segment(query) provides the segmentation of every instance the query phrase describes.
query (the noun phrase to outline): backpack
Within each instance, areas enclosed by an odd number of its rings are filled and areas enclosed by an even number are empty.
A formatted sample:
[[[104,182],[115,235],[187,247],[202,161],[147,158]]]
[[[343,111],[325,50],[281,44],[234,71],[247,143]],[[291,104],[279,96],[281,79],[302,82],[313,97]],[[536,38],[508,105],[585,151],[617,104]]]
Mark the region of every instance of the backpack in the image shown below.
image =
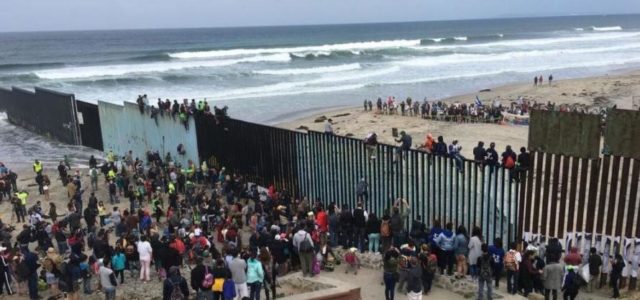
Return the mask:
[[[313,251],[314,249],[310,241],[306,238],[308,235],[307,233],[304,238],[302,242],[300,242],[298,249],[300,253],[308,253]]]
[[[383,220],[381,224],[381,227],[380,232],[382,237],[389,237],[391,234],[389,222],[388,220]]]
[[[27,261],[22,260],[16,267],[16,276],[20,279],[22,279],[19,281],[23,281],[27,279],[31,273],[29,267],[26,262]]]
[[[515,252],[511,251],[509,251],[505,254],[504,261],[505,269],[509,271],[516,271],[517,269],[517,264],[515,256]]]
[[[185,300],[187,299],[182,292],[180,285],[180,282],[176,283],[169,279],[169,281],[173,288],[169,299],[172,300]]]
[[[201,287],[205,289],[210,289],[213,284],[214,280],[214,277],[212,273],[210,273],[207,266],[205,266],[205,275],[201,283]]]
[[[506,159],[504,165],[505,168],[510,169],[515,167],[515,162],[511,155],[508,155]]]
[[[231,279],[225,279],[223,285],[223,295],[225,298],[226,299],[232,299],[236,297],[236,295],[235,282]]]
[[[434,255],[430,255],[427,259],[427,263],[426,268],[425,268],[428,274],[435,274],[437,270],[437,257]]]
[[[491,279],[492,277],[491,261],[490,258],[482,256],[479,260],[480,266],[480,270],[479,277],[483,279]]]

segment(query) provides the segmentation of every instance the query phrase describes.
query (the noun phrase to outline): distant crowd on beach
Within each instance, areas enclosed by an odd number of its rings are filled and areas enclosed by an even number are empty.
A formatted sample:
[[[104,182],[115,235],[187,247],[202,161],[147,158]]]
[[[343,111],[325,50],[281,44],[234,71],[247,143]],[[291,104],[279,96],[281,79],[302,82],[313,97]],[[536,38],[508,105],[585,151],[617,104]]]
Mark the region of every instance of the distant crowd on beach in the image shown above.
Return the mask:
[[[474,103],[447,103],[440,101],[429,101],[425,98],[422,102],[416,101],[409,97],[405,100],[398,101],[395,97],[389,96],[385,102],[379,97],[375,105],[375,113],[380,114],[391,115],[412,116],[435,120],[447,121],[481,123],[498,123],[502,121],[505,113],[511,114],[517,116],[527,116],[533,104],[528,100],[521,98],[507,106],[503,106],[500,100],[495,100],[489,105],[484,105],[478,97]],[[365,111],[374,111],[374,102],[365,99],[363,105]]]

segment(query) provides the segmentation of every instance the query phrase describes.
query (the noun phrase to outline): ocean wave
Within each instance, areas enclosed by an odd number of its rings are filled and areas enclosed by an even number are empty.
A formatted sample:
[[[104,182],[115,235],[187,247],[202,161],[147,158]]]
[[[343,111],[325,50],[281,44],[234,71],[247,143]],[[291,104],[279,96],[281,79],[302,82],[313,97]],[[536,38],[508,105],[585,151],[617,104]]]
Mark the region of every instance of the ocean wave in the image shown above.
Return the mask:
[[[0,64],[0,70],[11,70],[32,69],[43,68],[60,67],[65,65],[64,63],[56,62],[45,62],[41,63],[22,63],[4,64]]]
[[[198,61],[175,61],[160,63],[136,64],[107,65],[74,67],[66,68],[43,70],[34,72],[40,79],[76,79],[115,76],[121,76],[129,74],[139,74],[165,72],[169,71],[198,68],[207,68],[228,66],[241,63],[256,62],[287,62],[292,59],[286,54],[275,54],[273,55],[261,55],[236,59],[220,60]]]
[[[354,50],[350,51],[324,51],[306,52],[288,53],[292,59],[303,59],[307,60],[322,59],[328,59],[344,57],[350,57],[360,55],[363,51],[357,51]]]
[[[316,90],[320,89],[324,91],[331,88],[323,85],[337,83],[343,83],[350,86],[358,85],[359,86],[364,86],[364,83],[352,82],[354,81],[391,74],[400,70],[400,66],[392,66],[364,72],[354,72],[342,74],[335,74],[328,76],[315,79],[300,81],[289,81],[266,85],[234,89],[230,90],[222,91],[212,96],[212,98],[222,100],[242,98],[269,97],[269,96],[290,95],[296,94],[303,90],[315,89]]]
[[[352,51],[378,49],[393,48],[398,48],[416,46],[420,45],[420,40],[385,40],[381,41],[358,42],[337,44],[331,44],[315,46],[305,46],[284,48],[280,48],[236,49],[217,50],[184,52],[171,53],[167,54],[172,58],[181,59],[192,59],[215,58],[255,55],[263,54],[298,53],[346,51]]]
[[[625,50],[640,49],[640,43],[606,47],[599,47],[579,49],[575,49],[571,48],[567,49],[541,50],[523,51],[516,51],[497,54],[464,54],[456,53],[445,55],[416,58],[398,62],[399,65],[410,67],[432,67],[451,64],[464,64],[482,62],[486,62],[501,61],[534,57],[555,57],[559,55],[571,55],[620,51]]]
[[[427,38],[421,40],[421,45],[441,44],[450,43],[464,42],[471,41],[486,41],[499,40],[504,38],[504,34],[500,33],[495,33],[497,34],[482,35],[466,37],[468,36],[458,36],[442,38]]]
[[[164,53],[159,53],[155,54],[152,54],[137,56],[132,57],[126,60],[131,61],[139,61],[143,62],[150,61],[167,61],[171,60],[171,58],[168,54]]]
[[[584,28],[583,28],[577,27],[579,28],[574,28],[574,31],[584,31]]]
[[[621,31],[623,28],[620,26],[601,27],[600,27],[592,26],[589,28],[593,31]]]
[[[331,73],[348,71],[360,69],[361,65],[358,63],[354,63],[352,64],[347,64],[341,65],[320,67],[304,68],[281,69],[267,70],[258,70],[252,72],[256,74],[267,75],[301,75],[314,74]]]

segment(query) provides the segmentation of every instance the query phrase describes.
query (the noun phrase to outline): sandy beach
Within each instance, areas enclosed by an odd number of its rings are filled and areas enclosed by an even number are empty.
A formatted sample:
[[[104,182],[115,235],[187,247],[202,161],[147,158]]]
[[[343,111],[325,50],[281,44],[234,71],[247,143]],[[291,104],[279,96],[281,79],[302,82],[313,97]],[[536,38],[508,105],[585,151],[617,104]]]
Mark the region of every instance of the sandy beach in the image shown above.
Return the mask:
[[[370,111],[363,111],[362,106],[328,111],[285,123],[277,124],[278,127],[301,131],[301,126],[317,131],[324,131],[324,122],[314,122],[318,117],[325,116],[332,119],[334,132],[338,135],[350,135],[363,138],[370,132],[377,132],[380,143],[395,144],[392,134],[392,128],[403,130],[412,136],[414,145],[423,142],[427,133],[432,133],[434,137],[442,135],[448,144],[456,138],[462,146],[463,155],[471,157],[473,148],[480,141],[484,141],[487,146],[489,142],[495,142],[499,152],[503,151],[506,145],[510,145],[515,149],[528,144],[528,126],[468,123],[461,123],[426,120],[417,117],[376,114]],[[533,86],[533,82],[497,87],[489,87],[490,91],[471,93],[438,100],[450,103],[473,103],[476,94],[486,103],[498,98],[504,106],[519,97],[540,103],[550,101],[558,105],[562,104],[579,105],[585,107],[610,107],[615,105],[619,108],[633,109],[633,97],[637,96],[636,105],[640,104],[640,71],[636,70],[627,73],[577,79],[556,80],[550,85],[546,82],[541,86]],[[419,100],[423,98],[416,94],[413,99]]]

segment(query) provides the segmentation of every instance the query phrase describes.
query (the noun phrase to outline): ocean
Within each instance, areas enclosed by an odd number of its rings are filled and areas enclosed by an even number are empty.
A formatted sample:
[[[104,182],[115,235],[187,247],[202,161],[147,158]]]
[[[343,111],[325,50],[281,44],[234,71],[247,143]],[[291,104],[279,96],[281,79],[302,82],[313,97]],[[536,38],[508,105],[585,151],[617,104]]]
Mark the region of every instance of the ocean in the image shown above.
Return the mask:
[[[616,16],[588,16],[370,24],[247,28],[181,29],[105,31],[0,33],[0,87],[18,86],[29,89],[38,86],[77,94],[75,98],[89,102],[105,101],[118,103],[136,100],[137,95],[147,94],[153,104],[158,99],[205,99],[213,106],[228,105],[231,117],[271,124],[307,115],[320,110],[345,106],[361,105],[363,100],[392,95],[401,98],[438,100],[445,97],[500,85],[531,81],[532,76],[553,74],[556,79],[592,76],[640,66],[640,15],[620,15]]]

